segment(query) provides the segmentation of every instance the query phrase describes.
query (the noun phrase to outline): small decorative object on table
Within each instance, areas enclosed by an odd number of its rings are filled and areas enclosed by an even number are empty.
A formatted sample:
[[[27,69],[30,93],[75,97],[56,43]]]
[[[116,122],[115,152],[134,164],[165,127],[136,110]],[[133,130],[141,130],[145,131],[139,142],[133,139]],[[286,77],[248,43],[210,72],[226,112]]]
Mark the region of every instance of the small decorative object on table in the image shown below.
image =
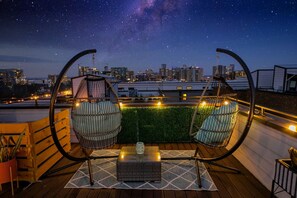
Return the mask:
[[[137,142],[136,145],[136,153],[139,154],[144,154],[145,147],[143,142]]]

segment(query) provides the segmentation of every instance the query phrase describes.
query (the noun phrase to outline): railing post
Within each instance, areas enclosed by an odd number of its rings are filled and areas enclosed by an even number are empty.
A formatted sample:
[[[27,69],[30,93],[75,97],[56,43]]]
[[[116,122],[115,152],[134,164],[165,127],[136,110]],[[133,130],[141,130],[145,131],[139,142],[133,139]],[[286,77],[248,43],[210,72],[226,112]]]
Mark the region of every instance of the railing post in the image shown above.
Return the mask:
[[[264,109],[265,108],[261,107],[261,111],[260,115],[263,116],[264,116]]]

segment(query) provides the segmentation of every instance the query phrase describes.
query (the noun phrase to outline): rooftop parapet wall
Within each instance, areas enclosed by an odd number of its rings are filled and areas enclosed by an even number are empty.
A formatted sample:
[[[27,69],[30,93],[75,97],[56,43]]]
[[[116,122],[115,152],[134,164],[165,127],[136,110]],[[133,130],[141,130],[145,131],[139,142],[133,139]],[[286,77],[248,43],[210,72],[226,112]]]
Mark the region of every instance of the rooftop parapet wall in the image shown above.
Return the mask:
[[[290,114],[296,115],[297,113],[297,96],[295,95],[280,93],[265,91],[261,91],[257,90],[256,93],[256,99],[255,97],[256,105],[262,106],[276,110]],[[245,91],[243,92],[239,92],[238,95],[238,99],[248,101],[249,99],[248,100],[249,93]]]

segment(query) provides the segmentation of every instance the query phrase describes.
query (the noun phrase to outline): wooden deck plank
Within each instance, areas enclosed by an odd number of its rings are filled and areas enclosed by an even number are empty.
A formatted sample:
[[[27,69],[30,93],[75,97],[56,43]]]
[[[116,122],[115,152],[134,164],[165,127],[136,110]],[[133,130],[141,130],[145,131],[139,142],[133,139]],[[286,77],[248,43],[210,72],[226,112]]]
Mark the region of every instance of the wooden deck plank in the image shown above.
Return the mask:
[[[163,195],[165,191],[159,190],[155,190],[153,191],[154,195],[154,198],[163,198]]]
[[[181,150],[186,150],[186,149],[183,143],[179,143],[181,144],[177,144],[178,149]]]
[[[163,193],[163,198],[174,198],[175,196],[174,191],[172,191],[164,190]]]
[[[42,182],[35,183],[26,190],[22,190],[22,185],[25,186],[24,182],[21,182],[21,187],[16,190],[16,197],[100,197],[119,198],[132,197],[155,198],[164,198],[185,197],[189,198],[202,197],[221,197],[225,198],[236,197],[269,197],[269,190],[264,187],[237,159],[232,156],[225,159],[221,160],[223,165],[230,165],[240,169],[243,174],[237,174],[231,173],[215,166],[209,165],[205,163],[205,167],[209,168],[209,172],[217,187],[218,191],[211,192],[207,191],[173,191],[151,190],[126,190],[104,189],[99,189],[95,190],[89,189],[79,189],[63,188],[70,179],[74,173],[80,166],[80,164],[70,167],[59,172],[42,178]],[[193,143],[183,143],[179,144],[173,143],[171,144],[158,144],[160,149],[185,149],[196,150],[197,144]],[[221,152],[220,150],[215,151],[212,149],[207,149],[199,146],[200,155],[205,156],[212,156]],[[4,183],[2,192],[0,192],[0,197],[11,197],[10,186]],[[70,152],[76,155],[82,155],[80,147],[76,144],[73,144],[73,150]],[[57,168],[72,162],[64,158],[53,167]],[[133,144],[117,144],[110,148],[118,149],[126,145],[135,145]]]
[[[143,190],[142,194],[142,198],[153,198],[154,196],[154,192],[151,190]]]
[[[132,190],[122,190],[121,188],[120,193],[120,198],[130,198],[131,196]]]
[[[207,163],[204,163],[215,184],[219,190],[220,191],[220,195],[223,195],[223,197],[232,197],[232,193],[233,191],[228,189],[225,185],[229,183],[225,183],[230,181],[226,179],[224,174],[219,172],[218,168],[212,166]],[[205,147],[199,147],[199,155],[204,156],[213,156],[213,154],[209,152],[211,151],[205,149]],[[237,195],[238,194],[237,192],[233,195]],[[192,147],[196,146],[198,145],[192,145]]]
[[[175,195],[175,198],[185,198],[186,196],[186,195],[185,191],[174,191]]]
[[[195,191],[185,191],[186,197],[187,198],[196,198],[197,196],[197,192]]]
[[[88,197],[88,196],[91,191],[90,189],[82,188],[80,189],[79,190],[79,191],[76,197],[77,198],[84,198]]]
[[[133,190],[131,194],[131,198],[137,198],[142,197],[142,190]]]
[[[256,180],[258,179],[254,178],[253,183],[251,183],[250,177],[253,177],[253,175],[245,169],[242,165],[235,157],[231,156],[230,156],[226,158],[221,162],[223,165],[230,166],[234,167],[240,170],[242,170],[240,174],[236,174],[236,175],[231,173],[226,175],[233,180],[236,185],[236,188],[245,195],[249,195],[254,197],[263,196],[269,196],[269,194],[265,193],[265,189],[263,188],[261,188],[261,183]],[[220,154],[225,151],[220,150],[216,151]],[[254,188],[254,190],[253,191],[249,191],[250,188]]]
[[[120,190],[116,189],[112,189],[110,194],[109,197],[110,198],[119,198],[120,196]]]

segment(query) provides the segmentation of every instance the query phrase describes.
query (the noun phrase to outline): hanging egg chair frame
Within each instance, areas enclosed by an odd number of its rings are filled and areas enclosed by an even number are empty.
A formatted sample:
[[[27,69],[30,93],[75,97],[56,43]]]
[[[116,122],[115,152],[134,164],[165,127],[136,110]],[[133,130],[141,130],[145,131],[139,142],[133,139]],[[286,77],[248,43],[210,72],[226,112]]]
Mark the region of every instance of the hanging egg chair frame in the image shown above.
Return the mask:
[[[90,156],[85,153],[85,157],[80,157],[74,156],[65,151],[61,144],[60,144],[55,126],[55,117],[54,119],[55,111],[55,106],[59,89],[60,89],[61,84],[64,76],[73,64],[76,61],[80,58],[86,55],[90,54],[94,54],[96,53],[96,49],[89,49],[91,50],[86,50],[79,53],[69,60],[65,66],[63,68],[58,77],[52,92],[51,97],[49,111],[49,123],[51,131],[52,137],[57,148],[62,155],[66,158],[72,161],[78,162],[82,162],[88,160],[94,159],[111,158],[115,158],[118,156]]]
[[[236,54],[233,52],[225,49],[217,48],[215,52],[227,54],[233,58],[240,64],[244,71],[246,75],[248,82],[250,95],[250,99],[249,104],[250,102],[249,111],[247,117],[247,121],[243,131],[241,135],[237,140],[233,146],[224,152],[220,155],[212,157],[202,157],[198,155],[199,148],[197,146],[194,156],[188,157],[163,158],[160,159],[165,160],[195,160],[196,169],[197,177],[197,182],[200,188],[202,185],[199,167],[199,163],[202,162],[217,166],[225,169],[233,171],[237,173],[241,173],[238,169],[231,167],[222,165],[216,162],[223,159],[233,154],[239,147],[241,145],[248,134],[249,131],[253,120],[254,111],[255,107],[255,89],[252,77],[249,69],[245,62]],[[207,89],[203,89],[202,97],[205,93]],[[190,132],[191,134],[192,128],[192,123],[190,127],[191,127]],[[225,81],[222,78],[221,81]]]

